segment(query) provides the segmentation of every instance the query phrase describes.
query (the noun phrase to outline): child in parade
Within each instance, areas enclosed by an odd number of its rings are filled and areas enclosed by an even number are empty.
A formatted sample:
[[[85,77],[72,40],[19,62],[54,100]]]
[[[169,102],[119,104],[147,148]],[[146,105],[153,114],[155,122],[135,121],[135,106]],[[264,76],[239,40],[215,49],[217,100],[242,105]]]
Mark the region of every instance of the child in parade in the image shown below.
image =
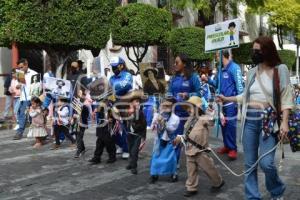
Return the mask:
[[[45,122],[41,107],[41,102],[39,98],[34,96],[31,100],[31,105],[29,111],[29,116],[30,116],[32,120],[27,137],[30,138],[30,137],[34,137],[36,140],[35,144],[34,144],[33,148],[38,148],[42,146],[43,138],[47,136],[47,133],[45,127]]]
[[[157,181],[159,176],[171,176],[171,181],[175,183],[178,179],[177,170],[177,156],[175,150],[172,143],[176,136],[175,131],[178,127],[180,122],[180,118],[171,110],[176,102],[176,99],[172,97],[167,97],[164,101],[160,106],[160,113],[154,115],[153,121],[151,127],[156,133],[156,135],[152,157],[151,161],[150,172],[151,176],[150,183],[154,183]]]
[[[82,104],[81,110],[79,114],[74,114],[73,119],[74,117],[75,125],[76,140],[77,146],[77,150],[74,156],[74,158],[78,158],[85,153],[85,148],[84,141],[83,139],[85,130],[88,128],[88,122],[90,114],[91,108],[91,104],[88,100],[86,91],[82,93],[81,89],[78,96],[80,99],[80,101]]]
[[[56,150],[60,148],[60,133],[62,133],[72,142],[71,147],[75,147],[76,146],[76,142],[74,138],[70,135],[69,131],[70,121],[69,117],[70,113],[69,105],[67,104],[68,100],[64,97],[59,97],[57,105],[55,109],[54,125],[53,129],[55,137],[55,145],[50,149],[55,150]]]
[[[104,148],[106,148],[109,158],[106,163],[114,163],[116,160],[116,151],[115,140],[112,133],[115,128],[116,122],[116,121],[113,117],[112,113],[112,109],[108,100],[107,100],[103,102],[102,102],[97,109],[96,115],[97,119],[96,118],[97,122],[96,134],[97,138],[96,143],[96,149],[95,149],[93,158],[92,158],[88,161],[93,165],[101,163],[101,157],[103,153]]]
[[[129,153],[129,163],[127,167],[126,168],[127,170],[131,170],[131,173],[136,175],[138,173],[137,168],[137,164],[139,152],[141,144],[145,141],[146,137],[147,127],[147,123],[142,109],[141,108],[141,103],[143,96],[143,91],[139,90],[136,90],[131,92],[127,95],[129,100],[130,101],[129,106],[127,113],[128,115],[128,119],[124,121],[125,130],[122,132],[126,131],[127,133],[127,137]]]
[[[184,194],[185,197],[190,197],[197,194],[197,190],[199,178],[199,174],[198,169],[201,168],[209,178],[212,182],[211,192],[216,192],[222,188],[225,183],[216,168],[212,159],[205,150],[208,146],[208,139],[210,131],[214,124],[213,117],[213,111],[210,107],[206,113],[205,113],[203,108],[203,104],[201,98],[196,96],[191,96],[188,101],[187,100],[188,105],[182,107],[189,112],[190,116],[185,126],[184,136],[177,136],[173,144],[178,145],[181,141],[185,143],[185,148],[187,171],[188,177],[186,183],[186,190]]]

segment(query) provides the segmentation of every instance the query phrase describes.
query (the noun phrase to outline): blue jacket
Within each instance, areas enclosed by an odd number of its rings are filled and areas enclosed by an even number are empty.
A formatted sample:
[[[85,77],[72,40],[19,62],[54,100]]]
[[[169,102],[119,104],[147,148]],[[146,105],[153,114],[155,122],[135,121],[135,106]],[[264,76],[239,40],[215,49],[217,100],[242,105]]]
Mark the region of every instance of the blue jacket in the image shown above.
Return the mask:
[[[125,70],[123,70],[117,75],[113,75],[110,79],[109,81],[111,86],[113,89],[115,95],[120,96],[124,95],[129,92],[132,88],[133,84],[133,79],[131,74]]]
[[[190,78],[191,79],[187,79],[182,75],[176,75],[171,78],[168,89],[167,95],[170,95],[176,98],[177,102],[183,102],[184,100],[177,94],[180,93],[188,93],[189,97],[193,96],[197,96],[201,97],[201,82],[198,74],[197,73],[193,73]],[[183,110],[181,106],[176,106],[175,111],[178,116],[183,117],[188,116],[188,113],[184,110]],[[202,109],[205,111],[208,106],[208,104],[206,100],[202,97],[203,104]]]
[[[243,84],[242,74],[239,65],[232,61],[230,61],[228,65],[222,69],[221,78],[221,87],[219,93],[225,96],[234,96],[238,95],[242,93],[244,89]],[[215,80],[209,79],[208,83],[212,85],[217,88],[219,79],[218,75],[217,73]]]
[[[175,97],[178,102],[181,102],[185,99],[183,99],[177,94],[180,93],[188,93],[190,98],[190,96],[197,96],[201,97],[200,91],[201,89],[201,82],[199,77],[198,74],[194,73],[193,73],[190,78],[191,79],[187,79],[182,75],[176,75],[171,78],[168,89],[168,95]]]

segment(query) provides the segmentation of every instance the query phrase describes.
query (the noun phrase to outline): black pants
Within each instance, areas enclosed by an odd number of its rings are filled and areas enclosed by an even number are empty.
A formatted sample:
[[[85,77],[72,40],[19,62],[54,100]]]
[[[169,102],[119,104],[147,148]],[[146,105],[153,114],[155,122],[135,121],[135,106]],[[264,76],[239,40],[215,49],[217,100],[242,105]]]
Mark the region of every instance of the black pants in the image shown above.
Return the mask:
[[[69,128],[67,126],[59,125],[54,125],[54,131],[56,143],[56,145],[60,145],[60,136],[59,138],[60,133],[63,133],[72,143],[73,144],[75,143],[75,139],[71,136],[69,132]]]
[[[85,147],[83,138],[84,136],[85,128],[83,127],[79,127],[79,131],[76,131],[76,136],[77,148],[77,152],[80,153],[84,151],[85,151]]]
[[[130,154],[129,161],[129,165],[133,168],[137,168],[137,163],[138,159],[139,149],[141,142],[141,137],[136,135],[130,134],[128,134],[128,142],[129,156]]]
[[[101,157],[103,153],[104,148],[106,148],[108,154],[110,159],[115,159],[116,157],[116,148],[114,138],[113,138],[108,130],[104,130],[100,128],[98,128],[96,129],[97,135],[96,148],[94,153],[94,157],[101,160]]]

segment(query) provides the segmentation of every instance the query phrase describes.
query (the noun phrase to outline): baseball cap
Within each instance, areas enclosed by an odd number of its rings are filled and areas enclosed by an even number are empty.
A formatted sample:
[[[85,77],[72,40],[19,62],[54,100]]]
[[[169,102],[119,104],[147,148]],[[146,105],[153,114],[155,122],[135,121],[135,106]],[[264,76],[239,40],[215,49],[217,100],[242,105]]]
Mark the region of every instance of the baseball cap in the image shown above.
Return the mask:
[[[125,61],[120,57],[112,57],[110,60],[110,64],[112,67],[116,67],[120,65],[121,64],[125,64]]]

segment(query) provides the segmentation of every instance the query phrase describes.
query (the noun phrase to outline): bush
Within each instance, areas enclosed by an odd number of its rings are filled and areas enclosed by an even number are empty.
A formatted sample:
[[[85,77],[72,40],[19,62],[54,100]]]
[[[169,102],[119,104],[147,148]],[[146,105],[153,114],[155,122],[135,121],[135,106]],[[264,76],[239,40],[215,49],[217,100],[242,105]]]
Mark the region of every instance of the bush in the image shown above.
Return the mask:
[[[282,63],[286,64],[289,69],[292,70],[294,65],[296,61],[296,55],[295,51],[289,50],[279,50],[278,52],[280,57],[282,61]]]
[[[83,0],[79,1],[61,0],[22,1],[20,0],[1,0],[2,7],[1,10],[2,14],[0,16],[3,20],[0,24],[0,42],[7,44],[14,41],[22,45],[36,46],[42,48],[48,47],[77,49],[81,48],[92,49],[100,49],[105,47],[108,40],[110,32],[111,14],[115,8],[117,2],[109,0]]]
[[[236,48],[232,49],[233,59],[236,63],[241,64],[249,65],[253,64],[251,58],[251,52],[253,44],[252,42],[248,43],[244,43],[240,44],[239,48]]]
[[[111,27],[113,42],[114,44],[121,45],[125,47],[133,47],[131,46],[143,47],[151,45],[157,45],[165,43],[167,38],[167,34],[171,27],[172,17],[170,13],[165,10],[154,7],[150,5],[137,3],[133,3],[128,5],[124,7],[120,7],[116,8],[113,14],[112,26]]]
[[[172,15],[167,11],[163,9],[156,8],[148,4],[132,3],[124,7],[120,7],[116,8],[113,14],[113,18],[111,27],[113,43],[125,47],[126,54],[129,60],[139,69],[139,63],[141,63],[147,52],[149,46],[156,45],[165,44],[167,39],[168,32],[171,28],[172,23]],[[133,49],[134,57],[130,57],[130,47]]]
[[[170,47],[175,55],[181,53],[183,53],[187,55],[191,60],[196,61],[206,60],[210,60],[213,58],[213,54],[209,53],[205,53],[205,33],[204,29],[195,27],[189,27],[187,28],[179,28],[173,29],[170,33],[168,42]]]

